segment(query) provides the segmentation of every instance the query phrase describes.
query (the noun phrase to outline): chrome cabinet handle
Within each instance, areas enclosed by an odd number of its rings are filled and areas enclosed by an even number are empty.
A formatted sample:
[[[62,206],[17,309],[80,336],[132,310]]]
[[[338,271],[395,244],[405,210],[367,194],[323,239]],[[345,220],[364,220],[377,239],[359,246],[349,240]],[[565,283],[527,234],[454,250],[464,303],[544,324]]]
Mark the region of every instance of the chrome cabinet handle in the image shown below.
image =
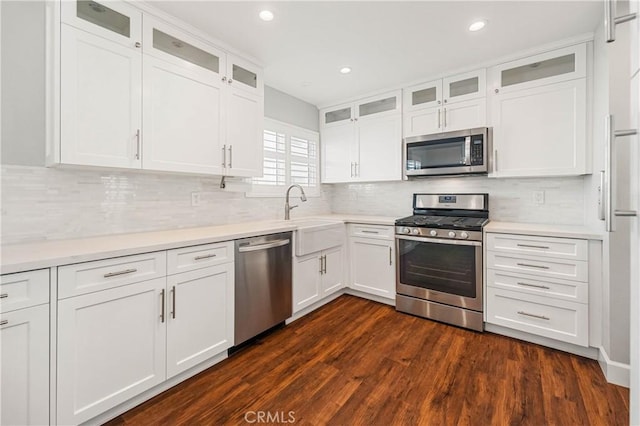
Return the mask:
[[[135,159],[138,160],[140,159],[140,129],[137,129],[136,134],[136,154]]]
[[[378,231],[363,230],[360,232],[364,233],[373,234],[379,234],[379,232]]]
[[[4,294],[0,294],[0,299],[8,298],[9,294],[8,296],[8,293],[2,293]]]
[[[441,126],[441,111],[442,110],[438,109],[438,120],[437,118],[438,126],[436,127],[440,128]]]
[[[320,256],[319,259],[319,264],[320,264],[319,268],[319,272],[322,276],[323,272],[323,256]]]
[[[222,148],[222,167],[225,168],[226,168],[226,143]]]
[[[447,110],[448,109],[444,108],[443,115],[443,127],[447,127]],[[445,102],[446,104],[446,99]]]
[[[528,283],[518,282],[517,283],[518,285],[523,286],[538,288],[543,289],[550,289],[550,287],[542,285],[537,285]]]
[[[360,163],[356,162],[353,164],[355,165],[354,169],[355,175],[355,177],[359,177],[360,173],[359,175],[359,164]]]
[[[551,268],[547,266],[538,265],[536,265],[521,263],[517,263],[518,266],[527,267],[529,267],[543,269],[547,270]]]
[[[605,18],[605,26],[606,42],[610,43],[616,41],[615,34],[615,29],[616,25],[626,22],[630,21],[637,18],[636,13],[632,13],[625,15],[617,17],[616,16],[615,0],[605,0],[604,6],[605,6],[604,16]]]
[[[172,286],[172,310],[171,315],[172,313],[172,318],[175,319],[176,317],[176,287],[174,286]]]
[[[604,170],[600,170],[600,183],[598,189],[598,216],[599,220],[605,220],[605,180],[606,174]]]
[[[529,313],[522,311],[518,311],[517,313],[521,315],[532,317],[545,320],[550,320],[550,318],[542,315],[538,315]]]
[[[196,256],[195,255],[194,260],[200,260],[212,258],[217,256],[218,255],[212,253],[210,254]]]
[[[614,213],[615,216],[620,217],[636,217],[637,215],[637,211],[627,210],[615,210]]]
[[[494,172],[497,172],[498,170],[498,152],[496,148],[494,151]]]
[[[0,326],[3,326],[8,324],[8,320],[4,320],[0,321]]]
[[[392,263],[392,249],[393,248],[389,247],[389,264],[391,267]]]
[[[137,269],[135,268],[130,268],[132,269],[127,269],[125,270],[107,273],[106,272],[103,276],[104,278],[108,278],[116,276],[128,274],[137,272]]]
[[[164,323],[165,321],[165,301],[166,303],[165,296],[165,289],[162,289],[161,292],[161,316],[160,314],[161,322]]]
[[[274,248],[290,244],[290,239],[285,239],[283,240],[278,240],[270,242],[264,244],[254,245],[248,245],[238,247],[238,252],[248,252]]]
[[[229,166],[227,167],[232,168],[232,145],[229,145]]]
[[[354,177],[354,173],[353,171],[354,167],[354,163],[352,162],[351,161],[350,170],[350,177]]]
[[[326,274],[327,272],[327,259],[326,255],[324,255],[322,256],[323,260],[323,273]]]
[[[520,247],[533,248],[546,249],[550,249],[550,247],[546,246],[530,245],[526,244],[522,244],[518,243],[517,246]]]

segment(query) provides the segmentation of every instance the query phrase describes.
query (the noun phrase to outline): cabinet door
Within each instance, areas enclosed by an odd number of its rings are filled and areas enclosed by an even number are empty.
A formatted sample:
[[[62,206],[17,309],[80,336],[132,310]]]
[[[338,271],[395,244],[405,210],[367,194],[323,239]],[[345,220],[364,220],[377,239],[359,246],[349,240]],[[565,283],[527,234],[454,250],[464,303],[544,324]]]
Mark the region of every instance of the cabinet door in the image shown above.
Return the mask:
[[[449,77],[443,79],[443,104],[448,104],[480,98],[485,98],[486,94],[486,69],[481,69]]]
[[[181,66],[145,55],[144,64],[144,86],[143,169],[156,170],[216,174],[222,174],[222,146],[223,124],[225,120],[223,98],[224,85],[217,74],[201,67]]]
[[[321,134],[322,164],[322,183],[329,183],[348,182],[354,179],[354,159],[357,155],[355,144],[355,126],[351,121],[338,126],[336,125],[324,127]]]
[[[264,86],[262,70],[256,65],[246,60],[231,54],[227,54],[227,71],[226,75],[229,86],[239,90],[241,90],[257,96],[263,96],[264,92]]]
[[[61,2],[61,18],[62,22],[127,47],[136,47],[136,43],[142,43],[141,34],[142,12],[122,1],[101,1],[71,0]]]
[[[141,54],[139,49],[125,47],[117,43],[62,24],[61,40],[61,162],[67,164],[132,168],[140,168],[141,95]]]
[[[492,105],[494,160],[493,177],[516,176],[548,176],[577,175],[586,173],[586,83],[584,78],[515,92],[503,93],[493,96]]]
[[[381,117],[374,120],[360,120],[357,125],[358,135],[359,156],[355,172],[358,181],[389,181],[401,179],[402,121],[400,113],[392,116]]]
[[[355,121],[376,120],[386,116],[399,114],[401,111],[401,91],[399,90],[378,96],[365,99],[357,103],[355,107]]]
[[[163,305],[166,278],[160,278],[58,301],[58,347],[57,424],[78,424],[86,421],[160,383],[165,380],[166,330],[164,321],[168,320]]]
[[[221,265],[175,275],[167,277],[167,288],[168,292],[167,305],[168,318],[167,323],[167,378],[172,377],[224,351],[233,345],[234,271],[232,262]]]
[[[335,292],[344,287],[344,250],[343,246],[333,248],[323,251],[324,261],[324,271],[322,275],[322,295],[326,296]]]
[[[486,98],[479,98],[445,105],[442,109],[442,119],[446,132],[451,131],[460,130],[478,127],[483,127],[487,125],[486,114]]]
[[[264,96],[238,89],[235,81],[228,91],[228,117],[226,131],[226,175],[245,177],[262,176],[263,172],[263,139],[264,117]]]
[[[389,241],[356,237],[351,239],[350,247],[351,269],[351,287],[357,290],[395,300],[395,270],[394,247],[393,241]]]
[[[295,313],[319,300],[321,296],[321,276],[322,264],[321,253],[314,253],[309,255],[300,257],[295,257],[293,264],[293,312]]]
[[[320,111],[320,122],[323,128],[343,125],[354,121],[355,116],[352,104],[345,104],[325,109]]]
[[[0,326],[1,355],[0,378],[1,412],[0,423],[4,425],[40,425],[49,424],[49,304],[27,308],[0,315]]]
[[[404,113],[417,111],[424,109],[430,109],[435,107],[439,107],[442,103],[442,80],[439,79],[431,82],[424,83],[403,89],[403,99]]]
[[[423,109],[408,112],[403,114],[404,118],[404,125],[403,129],[404,133],[404,137],[417,136],[425,135],[442,132],[443,131],[442,122],[442,108],[438,107],[431,108]]]

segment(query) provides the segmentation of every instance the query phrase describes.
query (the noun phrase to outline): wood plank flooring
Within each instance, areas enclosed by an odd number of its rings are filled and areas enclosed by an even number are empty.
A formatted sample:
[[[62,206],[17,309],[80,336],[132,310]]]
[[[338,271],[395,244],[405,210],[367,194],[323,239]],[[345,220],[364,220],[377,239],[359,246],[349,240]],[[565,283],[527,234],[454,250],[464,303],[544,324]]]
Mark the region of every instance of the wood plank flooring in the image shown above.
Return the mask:
[[[477,333],[396,312],[393,307],[345,295],[327,305],[250,346],[221,363],[111,421],[108,425],[200,425],[284,423],[306,425],[628,425],[628,390],[607,383],[596,361],[489,333]]]

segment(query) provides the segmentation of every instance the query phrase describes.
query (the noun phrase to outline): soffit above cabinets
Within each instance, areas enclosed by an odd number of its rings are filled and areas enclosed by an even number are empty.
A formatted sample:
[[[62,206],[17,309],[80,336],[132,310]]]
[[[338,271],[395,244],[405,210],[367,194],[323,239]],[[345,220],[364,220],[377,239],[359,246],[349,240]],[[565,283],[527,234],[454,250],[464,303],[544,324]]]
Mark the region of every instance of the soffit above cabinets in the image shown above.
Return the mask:
[[[154,6],[255,57],[263,63],[266,84],[316,105],[322,106],[365,95],[377,91],[421,81],[460,69],[477,67],[481,63],[559,40],[594,32],[603,15],[601,3],[596,1],[360,1],[356,2],[336,1],[276,1],[269,4],[253,1],[174,1],[153,2]],[[482,18],[489,23],[482,31],[468,32],[469,24]],[[276,15],[271,22],[263,22],[257,14],[267,7]],[[345,66],[352,68],[352,72],[345,75],[338,72]]]

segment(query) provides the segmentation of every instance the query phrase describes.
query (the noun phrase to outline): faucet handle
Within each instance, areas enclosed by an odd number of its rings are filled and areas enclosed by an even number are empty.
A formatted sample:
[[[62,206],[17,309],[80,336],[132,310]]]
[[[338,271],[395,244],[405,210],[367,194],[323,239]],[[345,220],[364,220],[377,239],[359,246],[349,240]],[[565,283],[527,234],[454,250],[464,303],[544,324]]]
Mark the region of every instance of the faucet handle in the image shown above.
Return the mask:
[[[294,208],[298,207],[298,205],[292,205],[294,206],[289,206],[289,210],[293,209]]]

